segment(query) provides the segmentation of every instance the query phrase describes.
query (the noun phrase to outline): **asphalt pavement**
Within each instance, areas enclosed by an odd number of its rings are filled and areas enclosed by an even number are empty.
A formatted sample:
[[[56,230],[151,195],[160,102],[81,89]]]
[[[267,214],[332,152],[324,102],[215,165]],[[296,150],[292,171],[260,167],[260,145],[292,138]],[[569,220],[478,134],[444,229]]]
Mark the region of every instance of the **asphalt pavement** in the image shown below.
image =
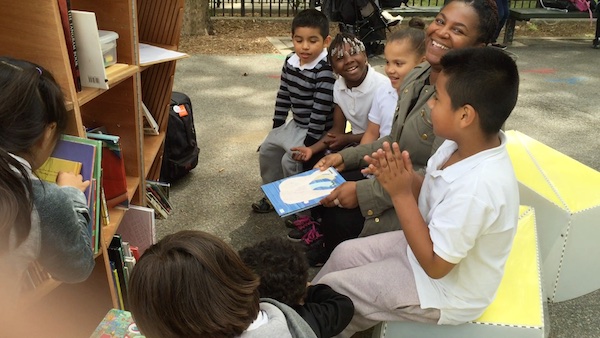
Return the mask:
[[[281,53],[237,56],[195,55],[178,62],[173,90],[185,92],[191,97],[200,152],[199,166],[187,176],[172,186],[172,201],[176,210],[172,216],[157,223],[158,237],[183,229],[198,229],[213,233],[230,243],[237,249],[271,236],[284,236],[288,231],[275,213],[257,214],[251,211],[250,204],[261,197],[257,148],[272,126],[273,108],[284,56],[291,51],[289,38],[271,38]],[[518,39],[506,50],[516,58],[521,78],[519,99],[516,108],[506,124],[505,130],[515,129],[595,169],[600,171],[600,66],[600,50],[591,49],[591,40],[546,39]],[[600,337],[600,290],[578,298],[549,305],[551,338]],[[369,62],[379,71],[383,71],[384,59],[375,56]],[[589,238],[594,241],[600,242],[599,238]]]

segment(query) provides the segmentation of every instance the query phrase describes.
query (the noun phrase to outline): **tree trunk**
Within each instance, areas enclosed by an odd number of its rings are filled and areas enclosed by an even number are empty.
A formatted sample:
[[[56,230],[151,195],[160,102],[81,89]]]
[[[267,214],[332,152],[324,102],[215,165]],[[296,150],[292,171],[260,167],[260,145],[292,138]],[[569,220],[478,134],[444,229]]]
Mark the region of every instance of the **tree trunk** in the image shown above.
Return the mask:
[[[185,0],[184,9],[184,17],[183,21],[182,34],[186,36],[195,35],[211,35],[215,33],[210,19],[209,0]]]

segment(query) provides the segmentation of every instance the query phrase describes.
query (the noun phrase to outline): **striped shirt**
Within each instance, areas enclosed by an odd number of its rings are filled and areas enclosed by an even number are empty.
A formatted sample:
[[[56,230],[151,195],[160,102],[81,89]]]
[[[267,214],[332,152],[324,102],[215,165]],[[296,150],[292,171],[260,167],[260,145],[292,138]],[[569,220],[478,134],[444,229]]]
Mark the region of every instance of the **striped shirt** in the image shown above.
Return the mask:
[[[300,67],[298,56],[294,53],[287,56],[282,69],[280,87],[277,94],[273,127],[277,127],[284,124],[291,108],[293,118],[299,127],[308,129],[304,144],[309,146],[317,142],[333,124],[333,89],[335,78],[331,67],[327,61],[327,50],[323,51],[316,60]]]

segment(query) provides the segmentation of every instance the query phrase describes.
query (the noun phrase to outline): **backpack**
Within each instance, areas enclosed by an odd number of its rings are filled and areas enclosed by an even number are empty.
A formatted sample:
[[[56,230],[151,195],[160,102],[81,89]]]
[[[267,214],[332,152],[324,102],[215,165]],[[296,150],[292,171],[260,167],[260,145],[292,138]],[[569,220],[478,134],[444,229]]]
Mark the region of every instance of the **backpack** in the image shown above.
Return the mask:
[[[190,99],[186,94],[179,92],[172,92],[168,122],[160,177],[161,181],[168,182],[173,182],[184,176],[197,166],[198,162],[199,150],[194,126],[192,104]]]

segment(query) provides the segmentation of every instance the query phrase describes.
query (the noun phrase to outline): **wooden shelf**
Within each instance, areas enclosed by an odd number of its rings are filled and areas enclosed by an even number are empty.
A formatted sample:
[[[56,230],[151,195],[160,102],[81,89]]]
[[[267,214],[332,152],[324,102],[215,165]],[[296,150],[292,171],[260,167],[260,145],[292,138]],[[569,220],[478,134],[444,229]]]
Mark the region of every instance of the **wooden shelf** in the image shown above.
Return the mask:
[[[108,81],[109,90],[126,79],[129,78],[138,72],[139,68],[137,66],[133,66],[125,64],[120,64],[116,64],[111,66],[106,69]],[[79,106],[82,106],[107,91],[103,89],[87,87],[83,87],[81,92],[77,93],[77,98]]]
[[[165,132],[160,132],[159,135],[145,135],[144,140],[144,169],[145,177],[147,177],[150,171],[158,156],[162,154],[160,151],[164,142],[166,134]]]

